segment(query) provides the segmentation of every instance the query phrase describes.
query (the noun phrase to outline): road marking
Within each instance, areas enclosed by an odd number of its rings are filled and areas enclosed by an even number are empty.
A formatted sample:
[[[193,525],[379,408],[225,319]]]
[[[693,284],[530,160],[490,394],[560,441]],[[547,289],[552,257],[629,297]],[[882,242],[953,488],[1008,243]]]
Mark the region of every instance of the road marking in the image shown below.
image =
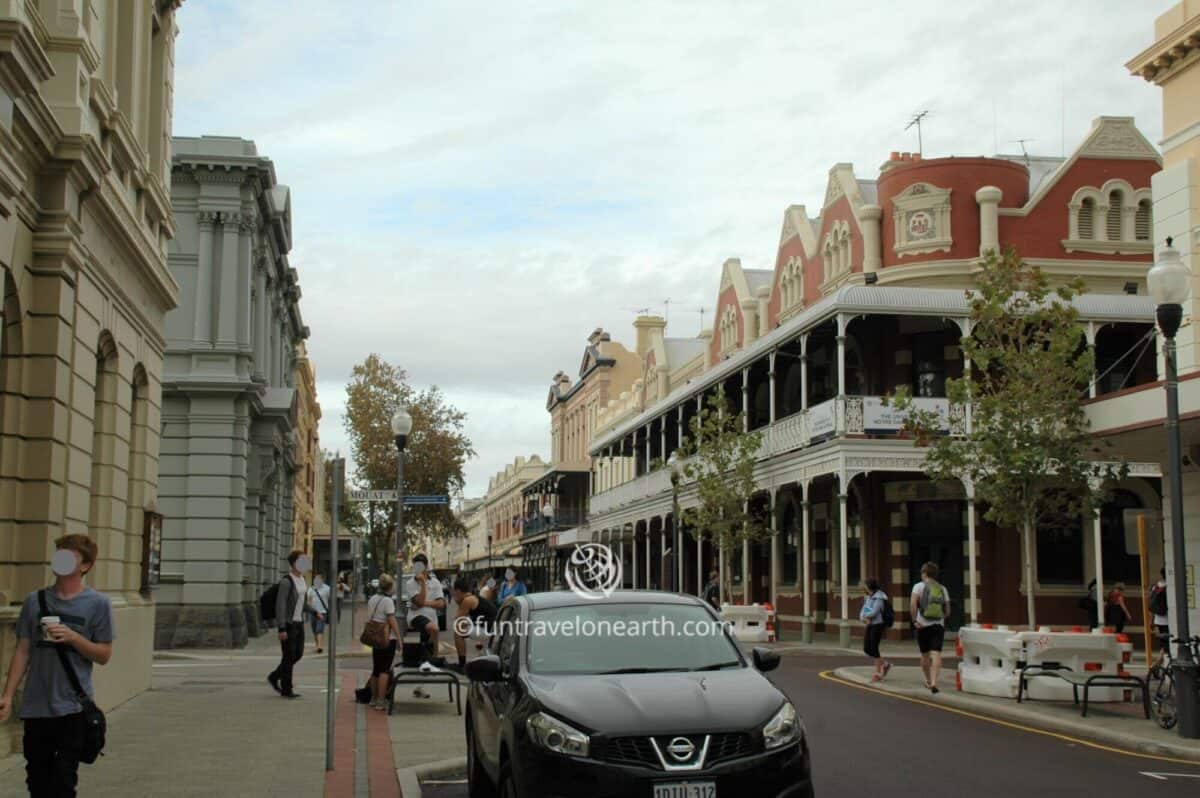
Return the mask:
[[[1053,738],[1096,749],[1127,756],[1193,766],[1200,764],[1192,760],[1149,754],[1117,748],[1060,733],[1037,728],[999,719],[944,705],[933,701],[897,694],[849,681],[836,676],[832,670],[827,670],[820,673],[820,677],[844,686],[929,707],[1016,730]],[[1198,773],[1195,778],[1200,778]]]
[[[1141,771],[1140,774],[1156,780],[1165,781],[1169,780],[1169,778],[1183,778],[1200,779],[1200,774],[1163,773],[1155,772],[1149,772]]]

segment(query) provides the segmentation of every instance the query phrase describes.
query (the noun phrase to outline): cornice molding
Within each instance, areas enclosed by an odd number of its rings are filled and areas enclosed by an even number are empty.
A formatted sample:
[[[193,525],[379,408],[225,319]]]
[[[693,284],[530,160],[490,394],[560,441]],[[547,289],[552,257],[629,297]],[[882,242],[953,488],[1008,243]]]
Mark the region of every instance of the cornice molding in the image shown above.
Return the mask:
[[[8,88],[17,98],[36,93],[40,84],[54,76],[53,66],[32,27],[24,24],[20,19],[6,17],[0,19],[0,84]]]

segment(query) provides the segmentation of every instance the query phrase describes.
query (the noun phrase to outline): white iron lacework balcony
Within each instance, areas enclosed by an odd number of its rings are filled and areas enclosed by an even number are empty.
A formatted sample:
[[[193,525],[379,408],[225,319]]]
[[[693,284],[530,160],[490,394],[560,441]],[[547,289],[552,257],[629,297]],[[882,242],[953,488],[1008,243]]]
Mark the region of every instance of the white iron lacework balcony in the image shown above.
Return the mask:
[[[852,437],[894,438],[902,433],[906,414],[881,396],[846,396],[825,401],[760,428],[762,442],[758,457],[763,460],[822,444],[835,438]],[[666,494],[671,490],[670,468],[662,467],[592,496],[590,500],[590,515],[601,515],[639,501]],[[920,397],[912,400],[914,410],[937,413],[942,419],[941,430],[947,434],[962,435],[965,428],[966,411],[963,405],[951,405],[949,399]]]

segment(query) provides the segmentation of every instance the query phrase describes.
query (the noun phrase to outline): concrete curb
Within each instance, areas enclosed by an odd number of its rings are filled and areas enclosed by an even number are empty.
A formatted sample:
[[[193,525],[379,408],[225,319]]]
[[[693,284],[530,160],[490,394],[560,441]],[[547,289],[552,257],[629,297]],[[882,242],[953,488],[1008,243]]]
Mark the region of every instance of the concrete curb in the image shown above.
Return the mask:
[[[1164,756],[1200,763],[1200,745],[1174,744],[1132,737],[1091,724],[1085,717],[1079,719],[1034,716],[1019,709],[1014,700],[1011,705],[965,695],[951,690],[942,690],[936,697],[929,694],[927,690],[871,682],[869,677],[855,673],[853,669],[843,667],[832,672],[839,679],[886,693],[918,698],[929,702],[1028,727],[1070,736],[1116,748],[1156,756]]]
[[[397,770],[397,777],[399,782],[402,798],[421,798],[422,792],[420,784],[421,779],[425,778],[458,775],[466,772],[467,762],[466,756],[453,758],[426,763],[407,768]]]

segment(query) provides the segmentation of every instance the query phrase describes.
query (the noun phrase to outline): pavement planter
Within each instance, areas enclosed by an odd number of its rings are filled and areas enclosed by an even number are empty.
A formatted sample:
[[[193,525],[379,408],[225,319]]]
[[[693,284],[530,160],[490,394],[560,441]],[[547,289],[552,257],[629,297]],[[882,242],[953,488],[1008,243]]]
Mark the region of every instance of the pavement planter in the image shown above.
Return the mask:
[[[935,697],[922,685],[923,677],[919,667],[895,666],[884,682],[871,682],[872,667],[839,667],[831,673],[837,679],[880,692],[913,699],[967,714],[981,716],[1025,728],[1031,731],[1061,735],[1112,748],[1200,763],[1200,746],[1183,741],[1175,733],[1163,730],[1141,716],[1140,704],[1098,705],[1088,717],[1082,718],[1073,702],[1030,701],[1019,704],[1013,699],[968,694],[955,690],[955,673],[952,667],[945,670],[939,683],[941,690]]]

